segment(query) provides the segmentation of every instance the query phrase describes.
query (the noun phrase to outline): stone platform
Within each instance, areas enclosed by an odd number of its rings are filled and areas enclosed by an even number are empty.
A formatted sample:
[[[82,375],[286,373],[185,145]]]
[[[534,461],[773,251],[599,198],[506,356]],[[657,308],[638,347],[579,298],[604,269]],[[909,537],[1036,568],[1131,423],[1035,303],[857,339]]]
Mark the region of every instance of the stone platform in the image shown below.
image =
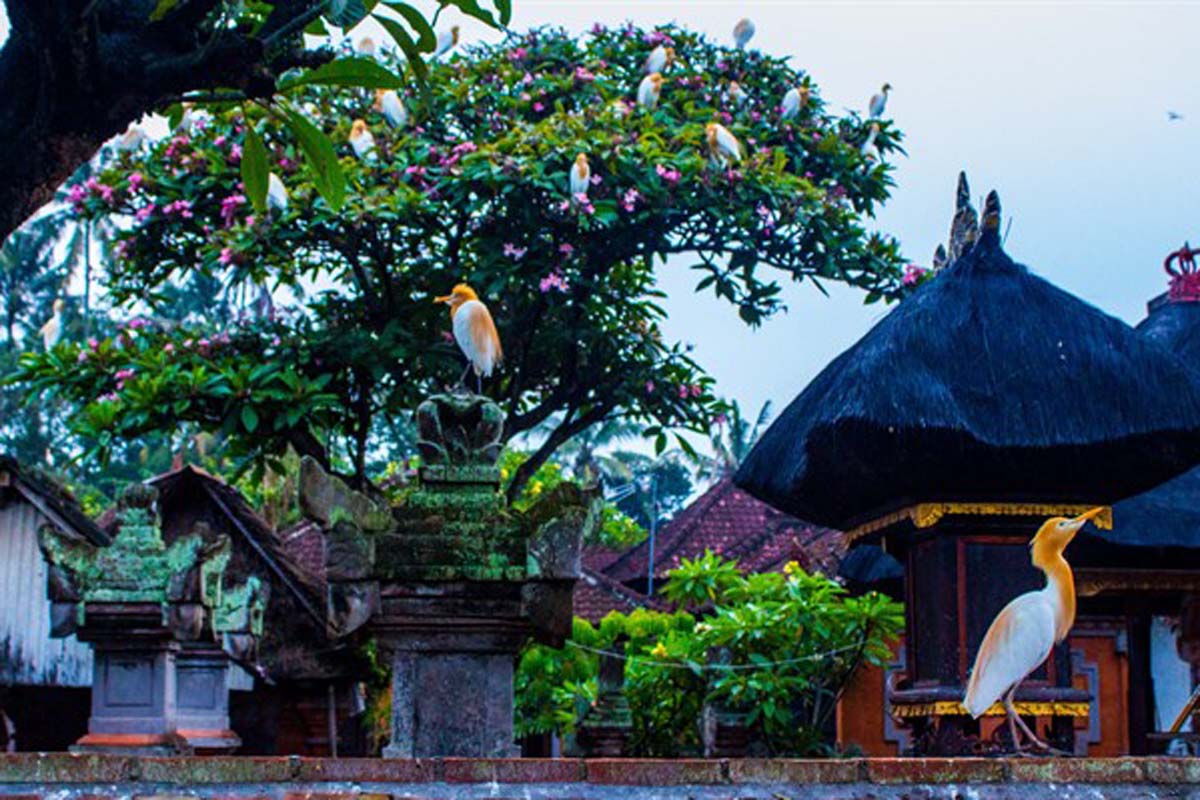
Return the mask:
[[[0,800],[101,800],[108,797],[141,800],[478,800],[493,798],[544,800],[776,800],[780,798],[815,798],[819,800],[982,800],[1052,798],[1200,799],[1200,759],[1148,758],[1092,759],[857,759],[835,760],[429,759],[313,759],[293,757],[158,758],[60,754],[0,754]]]

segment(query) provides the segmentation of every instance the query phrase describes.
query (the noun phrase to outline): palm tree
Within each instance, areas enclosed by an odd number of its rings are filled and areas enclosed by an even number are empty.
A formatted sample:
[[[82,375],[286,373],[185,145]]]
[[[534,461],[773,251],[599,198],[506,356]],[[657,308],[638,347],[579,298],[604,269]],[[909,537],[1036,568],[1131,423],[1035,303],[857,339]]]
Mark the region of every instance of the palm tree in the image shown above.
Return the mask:
[[[698,455],[693,459],[697,469],[697,479],[702,480],[718,480],[732,475],[753,448],[771,417],[771,402],[766,400],[753,421],[744,416],[737,401],[733,401],[723,418],[718,420],[710,439],[713,455]]]

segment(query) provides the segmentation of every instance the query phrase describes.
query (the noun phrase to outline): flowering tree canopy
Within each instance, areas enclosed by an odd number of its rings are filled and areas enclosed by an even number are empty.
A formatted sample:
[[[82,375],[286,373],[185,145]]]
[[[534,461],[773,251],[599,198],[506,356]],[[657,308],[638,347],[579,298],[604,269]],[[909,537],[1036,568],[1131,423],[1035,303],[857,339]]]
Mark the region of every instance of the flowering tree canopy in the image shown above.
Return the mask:
[[[202,128],[176,134],[72,190],[71,200],[82,215],[119,215],[128,220],[107,285],[116,300],[153,314],[164,289],[197,274],[237,287],[259,285],[299,299],[293,308],[261,311],[229,331],[155,321],[103,342],[61,344],[48,353],[25,356],[20,377],[41,390],[57,391],[80,406],[75,426],[102,448],[113,440],[191,422],[232,434],[248,455],[267,456],[287,446],[350,469],[360,481],[381,421],[402,413],[431,388],[454,381],[464,363],[450,340],[446,308],[431,300],[466,280],[490,306],[504,344],[505,366],[484,387],[508,412],[507,438],[556,420],[544,443],[517,469],[512,493],[569,437],[616,415],[639,420],[663,448],[668,429],[704,430],[722,409],[705,374],[680,343],[664,342],[655,269],[672,253],[694,256],[699,290],[712,290],[752,325],[779,309],[780,279],[846,282],[878,298],[902,292],[903,264],[894,241],[866,230],[863,222],[890,193],[888,157],[901,137],[889,121],[833,116],[806,74],[762,53],[721,47],[682,29],[597,28],[578,40],[559,30],[540,29],[433,64],[427,89],[400,93],[401,120],[369,91],[311,85],[290,104],[230,108]],[[647,55],[658,46],[674,47],[656,108],[636,103]],[[339,148],[323,172],[296,168],[311,142],[307,128],[323,131]],[[245,186],[263,184],[272,172],[290,196],[267,211],[251,207]],[[713,153],[705,126],[716,121],[739,140],[739,159]],[[780,118],[784,93],[802,84],[808,97],[797,115]],[[573,192],[569,172],[583,153],[590,178]],[[332,206],[322,183],[338,174],[346,193]],[[292,125],[268,126],[267,117],[286,117]]]
[[[401,79],[350,63],[328,65],[334,54],[330,47],[306,48],[303,33],[325,35],[326,23],[349,29],[373,11],[408,58],[417,79],[425,73],[421,54],[433,53],[438,42],[428,19],[408,2],[396,0],[222,0],[3,0],[11,30],[0,48],[0,140],[6,145],[0,154],[0,240],[37,209],[50,201],[59,185],[93,157],[102,144],[148,113],[173,105],[179,114],[181,99],[202,104],[214,99],[270,98],[290,88],[276,79],[298,68],[304,76],[291,75],[290,84],[313,79],[365,86]],[[511,17],[511,0],[496,0],[486,8],[479,0],[438,0],[438,10],[450,6],[491,26],[507,25]]]

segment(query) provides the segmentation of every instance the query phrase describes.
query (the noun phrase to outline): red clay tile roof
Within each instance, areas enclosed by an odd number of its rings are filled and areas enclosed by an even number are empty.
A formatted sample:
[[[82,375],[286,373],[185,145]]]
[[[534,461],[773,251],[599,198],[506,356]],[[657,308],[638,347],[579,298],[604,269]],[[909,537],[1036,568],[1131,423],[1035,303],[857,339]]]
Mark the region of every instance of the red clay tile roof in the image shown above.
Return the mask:
[[[614,610],[626,614],[638,608],[648,608],[665,611],[666,607],[660,600],[653,600],[645,595],[627,587],[613,579],[585,566],[573,592],[574,615],[586,619],[594,625]]]
[[[726,558],[736,558],[747,572],[761,572],[781,569],[788,561],[796,560],[806,569],[834,575],[844,548],[842,533],[804,522],[774,509],[734,486],[729,478],[719,481],[657,532],[654,557],[656,578],[665,577],[666,572],[677,567],[682,559],[700,557],[707,549]],[[606,575],[622,582],[637,580],[646,576],[650,542],[646,541],[623,554],[602,569]]]

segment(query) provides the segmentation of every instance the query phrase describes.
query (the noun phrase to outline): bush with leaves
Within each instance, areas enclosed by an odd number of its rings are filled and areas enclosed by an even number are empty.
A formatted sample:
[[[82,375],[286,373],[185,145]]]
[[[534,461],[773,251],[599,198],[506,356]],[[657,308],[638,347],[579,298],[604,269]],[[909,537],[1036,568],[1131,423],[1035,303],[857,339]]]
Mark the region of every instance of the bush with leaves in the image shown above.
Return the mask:
[[[126,217],[107,288],[117,302],[145,306],[152,316],[168,287],[197,273],[218,278],[226,287],[262,286],[303,297],[298,313],[248,330],[219,359],[165,354],[157,378],[118,379],[148,354],[113,346],[105,358],[80,362],[81,342],[25,358],[19,378],[35,390],[57,392],[78,407],[78,431],[99,445],[188,422],[227,431],[249,455],[277,455],[288,445],[328,466],[332,450],[345,451],[353,479],[363,484],[379,418],[394,417],[460,373],[462,361],[449,337],[445,308],[430,301],[464,279],[490,303],[504,343],[507,365],[486,387],[507,412],[506,438],[529,431],[552,417],[558,422],[513,477],[511,496],[572,436],[616,416],[637,420],[662,449],[671,430],[707,431],[721,409],[708,378],[682,345],[663,340],[656,269],[671,254],[691,254],[703,288],[728,301],[752,325],[779,309],[780,281],[841,281],[864,289],[869,300],[900,293],[903,263],[894,241],[866,230],[865,221],[889,195],[891,166],[862,154],[870,123],[857,114],[835,118],[808,75],[758,51],[728,49],[678,28],[598,28],[581,38],[543,28],[433,64],[426,90],[399,90],[409,122],[390,128],[368,91],[300,82],[285,103],[233,107],[123,160],[71,194],[80,215]],[[677,51],[656,109],[635,106],[646,55],[661,43]],[[705,125],[717,120],[741,140],[744,156],[736,165],[717,161],[707,149]],[[278,393],[334,394],[339,402],[301,415],[281,412]],[[812,96],[799,115],[783,121],[777,107],[785,92],[804,82]],[[363,118],[376,143],[369,157],[356,158],[347,140],[352,122]],[[571,196],[567,172],[580,152],[591,162],[587,196]],[[271,172],[289,189],[288,208],[267,210],[262,198]],[[899,132],[882,119],[876,145],[885,158],[898,149]],[[247,376],[232,393],[229,378],[208,383],[195,369]],[[172,340],[214,338],[216,331],[179,329]],[[746,92],[743,103],[728,94],[733,80]]]
[[[634,718],[633,755],[669,757],[698,752],[700,711],[706,698],[745,713],[757,750],[775,755],[827,755],[834,751],[827,734],[837,702],[856,669],[865,664],[880,666],[891,659],[890,645],[903,628],[902,606],[876,592],[854,597],[834,581],[790,564],[783,573],[741,575],[734,563],[709,553],[672,571],[662,594],[690,612],[667,613],[639,610],[629,615],[611,614],[597,628],[577,619],[572,640],[561,652],[533,644],[523,653],[516,678],[518,731],[573,734],[582,702],[595,695],[596,649],[610,649],[619,634],[627,635],[626,691]],[[728,669],[707,667],[708,652],[721,647],[728,655]]]

